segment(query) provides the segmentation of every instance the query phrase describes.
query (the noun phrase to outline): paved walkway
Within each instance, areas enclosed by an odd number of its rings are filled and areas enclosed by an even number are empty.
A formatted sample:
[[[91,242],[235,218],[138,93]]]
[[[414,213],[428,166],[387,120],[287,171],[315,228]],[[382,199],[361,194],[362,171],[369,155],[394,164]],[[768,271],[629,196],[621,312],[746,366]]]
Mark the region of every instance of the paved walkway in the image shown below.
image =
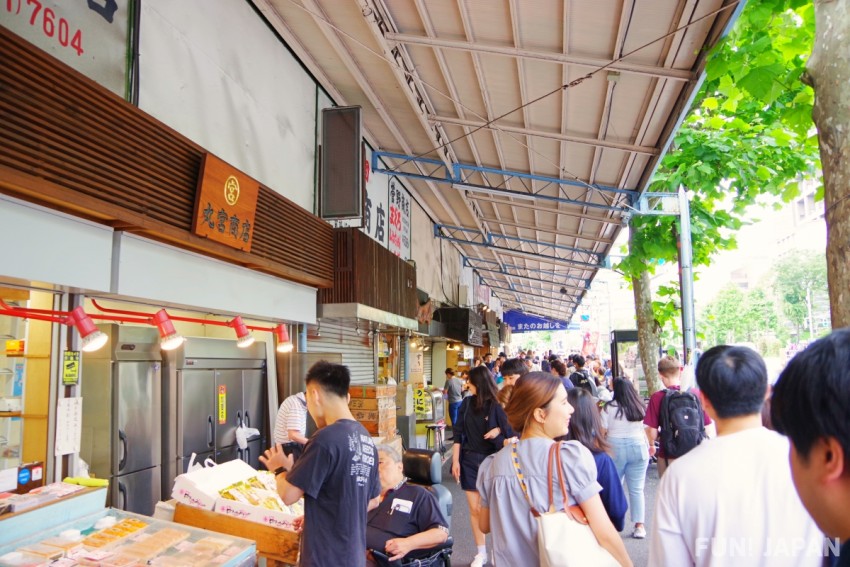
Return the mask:
[[[453,550],[452,561],[452,567],[465,567],[469,565],[475,555],[476,549],[469,521],[469,512],[464,492],[451,476],[451,443],[449,443],[449,452],[445,453],[448,458],[444,464],[443,471],[443,485],[449,489],[453,497],[453,508],[451,520],[451,533],[455,542]],[[621,534],[635,567],[646,567],[648,563],[648,540],[638,540],[631,538],[631,534],[633,525],[627,513],[625,529]],[[655,465],[651,464],[648,470],[645,490],[646,504],[646,521],[648,529],[651,522],[657,485],[657,471]],[[488,535],[488,549],[490,549],[490,539]]]

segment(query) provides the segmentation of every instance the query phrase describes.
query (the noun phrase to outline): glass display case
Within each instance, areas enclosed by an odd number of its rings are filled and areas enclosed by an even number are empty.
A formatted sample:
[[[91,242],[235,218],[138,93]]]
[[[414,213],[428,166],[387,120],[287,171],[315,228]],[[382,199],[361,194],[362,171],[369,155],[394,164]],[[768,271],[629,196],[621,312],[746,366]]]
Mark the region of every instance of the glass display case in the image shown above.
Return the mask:
[[[114,509],[101,508],[93,512],[86,509],[90,494],[85,494],[55,502],[47,506],[18,514],[0,517],[0,531],[5,534],[0,539],[0,567],[19,565],[102,565],[118,567],[141,565],[185,566],[189,565],[238,567],[253,565],[256,557],[256,544],[250,540],[200,529]],[[68,520],[61,523],[43,519],[46,513],[53,518],[62,517]],[[4,536],[16,533],[27,533],[24,537],[9,540]],[[104,494],[100,494],[99,501],[102,506]]]
[[[0,470],[18,467],[21,463],[21,450],[23,435],[23,422],[22,418],[24,390],[24,380],[26,360],[24,356],[26,344],[25,338],[26,321],[15,317],[0,317]]]

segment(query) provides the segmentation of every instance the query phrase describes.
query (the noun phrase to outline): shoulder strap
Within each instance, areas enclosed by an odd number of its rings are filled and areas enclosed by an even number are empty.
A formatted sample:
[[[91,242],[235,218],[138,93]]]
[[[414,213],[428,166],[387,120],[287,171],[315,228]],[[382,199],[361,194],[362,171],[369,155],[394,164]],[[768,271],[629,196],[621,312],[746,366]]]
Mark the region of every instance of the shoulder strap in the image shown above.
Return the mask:
[[[563,497],[564,511],[576,521],[586,525],[589,523],[584,512],[579,505],[569,506],[569,498],[566,485],[564,468],[560,457],[562,444],[566,442],[555,442],[550,448],[549,457],[549,471],[548,475],[549,483],[549,500],[550,504],[549,513],[554,512],[554,507],[552,491],[552,466],[557,467],[559,482],[562,492]]]
[[[519,481],[524,495],[530,507],[531,512],[534,517],[539,517],[540,513],[535,508],[530,499],[528,491],[520,465],[517,449],[517,443],[511,443],[512,461]],[[551,499],[551,486],[550,488],[550,501]]]

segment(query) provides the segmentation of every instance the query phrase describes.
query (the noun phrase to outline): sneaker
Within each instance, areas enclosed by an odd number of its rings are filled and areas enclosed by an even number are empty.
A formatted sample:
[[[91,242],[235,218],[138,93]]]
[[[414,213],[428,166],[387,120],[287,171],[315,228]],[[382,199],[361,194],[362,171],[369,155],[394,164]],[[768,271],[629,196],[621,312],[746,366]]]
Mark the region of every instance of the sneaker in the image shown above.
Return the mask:
[[[470,562],[470,567],[482,567],[487,564],[487,560],[486,555],[480,554],[476,554],[471,563]]]
[[[640,527],[636,527],[633,533],[633,538],[638,539],[642,539],[646,538],[647,533],[646,532],[645,527],[641,526]]]

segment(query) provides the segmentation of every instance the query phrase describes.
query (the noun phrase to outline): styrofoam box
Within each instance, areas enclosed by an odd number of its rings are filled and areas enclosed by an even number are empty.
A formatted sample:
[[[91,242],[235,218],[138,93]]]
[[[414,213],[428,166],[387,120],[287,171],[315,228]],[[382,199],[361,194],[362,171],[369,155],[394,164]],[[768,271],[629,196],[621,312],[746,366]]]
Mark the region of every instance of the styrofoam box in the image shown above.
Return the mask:
[[[273,527],[291,531],[295,531],[294,521],[298,516],[280,511],[265,508],[223,498],[218,498],[215,503],[214,511],[221,514],[233,517],[263,524]]]

